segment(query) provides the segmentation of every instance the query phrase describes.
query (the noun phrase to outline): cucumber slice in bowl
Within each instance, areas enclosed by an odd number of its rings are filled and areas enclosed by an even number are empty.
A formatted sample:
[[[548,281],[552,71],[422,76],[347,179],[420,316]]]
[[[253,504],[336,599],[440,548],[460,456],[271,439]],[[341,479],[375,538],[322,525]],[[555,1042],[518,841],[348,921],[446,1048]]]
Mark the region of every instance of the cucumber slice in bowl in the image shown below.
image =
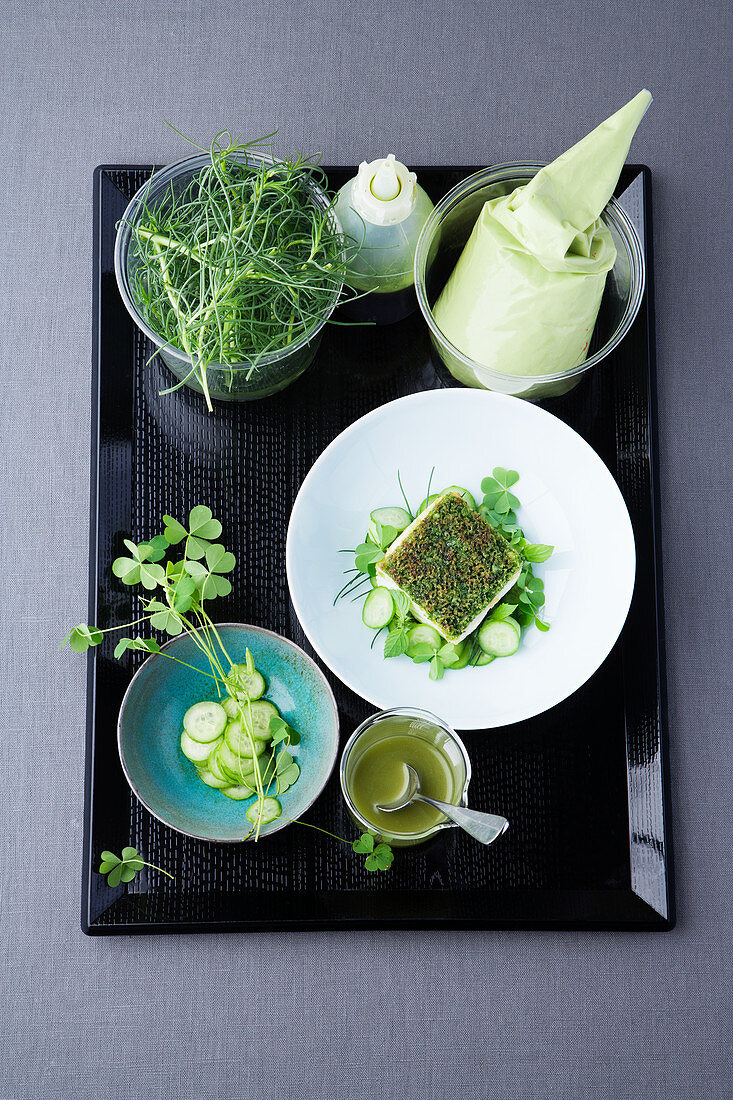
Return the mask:
[[[365,625],[371,629],[380,629],[388,625],[394,613],[394,601],[390,590],[382,586],[376,586],[370,591],[365,600],[362,613],[362,619]]]
[[[237,720],[229,723],[226,728],[224,738],[231,751],[238,756],[250,758],[260,753],[266,744],[266,739],[255,732],[251,736],[242,722]]]
[[[216,741],[224,731],[227,721],[227,714],[223,706],[215,702],[205,701],[193,704],[186,712],[183,719],[183,726],[190,739],[204,744]]]
[[[276,705],[268,701],[260,699],[252,703],[251,710],[252,723],[254,735],[257,740],[270,740],[271,736],[270,728],[269,724],[272,717],[281,715]]]
[[[227,797],[235,801],[243,801],[248,799],[255,793],[254,790],[245,784],[241,784],[236,786],[230,786],[221,788],[221,793]]]
[[[199,765],[206,765],[211,754],[212,750],[212,743],[201,743],[193,740],[185,730],[181,734],[180,743],[183,754],[193,763]],[[217,742],[222,742],[220,737]]]
[[[264,797],[262,804],[262,809],[261,818],[259,815],[260,806],[257,802],[253,803],[246,811],[247,820],[252,824],[256,824],[259,818],[262,825],[267,824],[279,817],[282,811],[282,807],[277,799],[270,797]]]
[[[246,664],[237,664],[232,666],[230,675],[236,682],[243,696],[247,696],[251,700],[257,700],[265,693],[265,680],[261,673],[255,669],[249,673]]]
[[[201,781],[208,786],[218,790],[222,790],[230,786],[230,780],[220,780],[207,768],[200,768],[198,774]]]
[[[482,625],[477,636],[479,645],[486,655],[493,657],[503,657],[510,656],[516,652],[519,646],[521,635],[521,630],[518,623],[511,617],[504,620],[486,622]]]

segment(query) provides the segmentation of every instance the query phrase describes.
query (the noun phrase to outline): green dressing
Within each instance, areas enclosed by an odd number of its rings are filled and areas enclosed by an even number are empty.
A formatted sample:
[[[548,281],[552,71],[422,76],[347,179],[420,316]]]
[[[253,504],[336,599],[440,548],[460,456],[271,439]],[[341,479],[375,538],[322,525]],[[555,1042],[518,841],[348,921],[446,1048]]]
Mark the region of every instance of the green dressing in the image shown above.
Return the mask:
[[[410,764],[419,774],[422,794],[442,801],[456,803],[460,801],[466,774],[463,758],[454,742],[439,728],[407,716],[400,715],[386,718],[365,731],[353,748],[347,772],[347,786],[355,808],[360,815],[385,837],[407,837],[424,834],[446,819],[439,811],[424,803],[414,802],[403,809],[389,814],[376,807],[396,800],[406,790],[407,778],[404,764]]]

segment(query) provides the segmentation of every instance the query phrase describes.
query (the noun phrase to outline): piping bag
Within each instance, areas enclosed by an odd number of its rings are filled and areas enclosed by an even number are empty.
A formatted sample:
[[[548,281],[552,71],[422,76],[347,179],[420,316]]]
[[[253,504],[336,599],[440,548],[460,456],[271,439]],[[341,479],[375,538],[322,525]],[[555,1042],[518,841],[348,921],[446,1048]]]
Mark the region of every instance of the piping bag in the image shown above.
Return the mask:
[[[529,183],[485,203],[465,247],[433,310],[436,323],[448,339],[477,364],[476,369],[462,366],[459,381],[474,387],[490,387],[489,374],[483,381],[481,367],[511,375],[557,374],[585,361],[607,276],[616,259],[616,245],[599,216],[613,194],[636,130],[653,97],[644,90],[555,161],[540,170]]]

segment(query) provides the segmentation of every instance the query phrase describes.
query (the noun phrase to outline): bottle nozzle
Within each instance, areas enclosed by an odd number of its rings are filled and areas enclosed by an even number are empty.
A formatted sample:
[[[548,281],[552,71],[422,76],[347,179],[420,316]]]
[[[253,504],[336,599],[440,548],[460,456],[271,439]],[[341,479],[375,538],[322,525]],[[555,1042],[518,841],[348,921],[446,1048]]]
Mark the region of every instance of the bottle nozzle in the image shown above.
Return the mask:
[[[395,167],[395,158],[394,154],[389,154],[380,164],[370,183],[370,189],[373,195],[379,200],[388,201],[395,199],[400,193],[402,185]]]

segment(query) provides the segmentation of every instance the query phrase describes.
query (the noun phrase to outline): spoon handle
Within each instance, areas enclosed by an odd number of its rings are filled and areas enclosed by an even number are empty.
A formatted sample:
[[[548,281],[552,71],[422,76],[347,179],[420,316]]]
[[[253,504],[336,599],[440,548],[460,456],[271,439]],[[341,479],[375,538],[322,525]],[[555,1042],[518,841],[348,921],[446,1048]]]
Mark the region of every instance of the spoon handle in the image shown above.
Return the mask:
[[[418,794],[415,798],[438,809],[465,831],[481,843],[489,845],[508,828],[509,822],[505,817],[482,812],[446,803]]]

